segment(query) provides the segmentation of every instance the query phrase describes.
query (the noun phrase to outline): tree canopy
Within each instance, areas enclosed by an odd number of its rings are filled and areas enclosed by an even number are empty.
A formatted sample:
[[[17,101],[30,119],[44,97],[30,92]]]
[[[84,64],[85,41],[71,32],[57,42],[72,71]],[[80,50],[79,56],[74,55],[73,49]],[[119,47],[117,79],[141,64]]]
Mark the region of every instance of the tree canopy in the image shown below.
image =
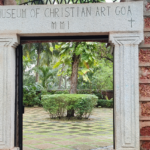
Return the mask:
[[[23,45],[23,63],[24,69],[23,67],[24,77],[24,84],[35,83],[41,84],[45,88],[48,90],[53,89],[70,89],[70,93],[76,93],[77,88],[80,89],[93,89],[104,90],[113,88],[113,52],[110,46],[105,43],[95,42],[60,42],[56,43],[44,43],[38,44],[40,43],[27,44]],[[38,81],[36,78],[38,73]],[[39,50],[39,45],[40,47],[40,53]]]

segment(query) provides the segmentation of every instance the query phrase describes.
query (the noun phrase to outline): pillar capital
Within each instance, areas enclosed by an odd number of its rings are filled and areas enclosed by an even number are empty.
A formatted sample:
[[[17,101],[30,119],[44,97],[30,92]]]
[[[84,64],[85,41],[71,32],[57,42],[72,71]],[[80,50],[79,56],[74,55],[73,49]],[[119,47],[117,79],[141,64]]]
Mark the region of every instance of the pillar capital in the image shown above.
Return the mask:
[[[1,35],[0,38],[0,46],[4,46],[16,48],[20,42],[20,41],[19,37],[15,34],[13,35]]]
[[[143,33],[138,32],[126,33],[125,32],[121,33],[117,32],[119,33],[110,33],[109,36],[109,41],[114,45],[137,45],[141,43],[143,39]]]

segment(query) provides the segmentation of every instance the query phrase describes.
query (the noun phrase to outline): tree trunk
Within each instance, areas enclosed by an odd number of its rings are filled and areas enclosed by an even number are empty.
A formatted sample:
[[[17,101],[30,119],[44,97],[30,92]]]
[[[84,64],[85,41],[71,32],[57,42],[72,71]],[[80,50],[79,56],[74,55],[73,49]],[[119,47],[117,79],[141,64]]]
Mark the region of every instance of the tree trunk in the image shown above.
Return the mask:
[[[62,77],[62,75],[60,75],[59,80],[59,85],[58,89],[61,89]]]
[[[70,94],[76,94],[77,93],[77,89],[78,75],[78,68],[80,57],[80,55],[78,55],[78,56],[74,54],[72,58],[72,68],[71,81]],[[74,109],[69,109],[71,110],[67,110],[67,117],[74,117]]]
[[[48,58],[47,62],[47,66],[50,67],[50,58],[49,51],[48,52],[46,51]],[[49,49],[50,51],[51,46],[49,43]]]
[[[65,90],[67,87],[67,78],[65,74]]]
[[[77,89],[78,77],[78,66],[80,58],[80,55],[76,56],[74,53],[72,60],[72,70],[71,79],[71,83],[70,87],[71,85],[70,90],[70,94],[76,94],[77,93]]]
[[[59,85],[58,89],[61,89],[61,85],[63,77],[62,74],[61,74],[59,80]],[[62,66],[61,73],[62,73],[64,69],[64,63]]]
[[[41,43],[39,43],[37,51],[38,55],[37,62],[37,67],[39,67],[40,58],[41,48]],[[36,72],[36,82],[38,82],[39,76],[38,77],[38,72]]]

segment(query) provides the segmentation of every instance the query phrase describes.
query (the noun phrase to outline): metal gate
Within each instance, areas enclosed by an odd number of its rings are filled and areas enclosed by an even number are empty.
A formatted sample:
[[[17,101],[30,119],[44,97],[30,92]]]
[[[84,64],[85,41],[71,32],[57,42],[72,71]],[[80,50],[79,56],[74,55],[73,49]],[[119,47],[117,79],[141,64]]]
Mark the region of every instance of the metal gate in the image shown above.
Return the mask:
[[[15,99],[16,97],[15,104],[15,146],[20,148],[20,150],[24,149],[23,148],[22,144],[23,138],[23,115],[24,111],[23,102],[23,65],[22,56],[23,54],[22,45],[19,45],[16,49],[16,84],[15,82],[16,86],[16,94],[14,95],[16,95]]]

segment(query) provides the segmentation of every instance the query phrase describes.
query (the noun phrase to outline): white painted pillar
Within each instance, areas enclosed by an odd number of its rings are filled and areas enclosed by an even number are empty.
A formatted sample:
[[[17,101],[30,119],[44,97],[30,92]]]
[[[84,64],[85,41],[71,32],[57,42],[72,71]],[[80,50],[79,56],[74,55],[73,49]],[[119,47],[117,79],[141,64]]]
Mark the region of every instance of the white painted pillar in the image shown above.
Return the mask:
[[[0,38],[0,150],[9,150],[14,148],[14,139],[15,111],[15,59],[16,55],[15,54],[15,49],[19,42],[17,36],[18,35],[9,34],[11,35],[2,35],[1,33]]]
[[[140,150],[139,133],[139,74],[138,49],[138,44],[142,41],[143,37],[143,33],[110,33],[109,39],[114,45],[114,96],[114,100],[115,122],[115,149],[118,150]]]

